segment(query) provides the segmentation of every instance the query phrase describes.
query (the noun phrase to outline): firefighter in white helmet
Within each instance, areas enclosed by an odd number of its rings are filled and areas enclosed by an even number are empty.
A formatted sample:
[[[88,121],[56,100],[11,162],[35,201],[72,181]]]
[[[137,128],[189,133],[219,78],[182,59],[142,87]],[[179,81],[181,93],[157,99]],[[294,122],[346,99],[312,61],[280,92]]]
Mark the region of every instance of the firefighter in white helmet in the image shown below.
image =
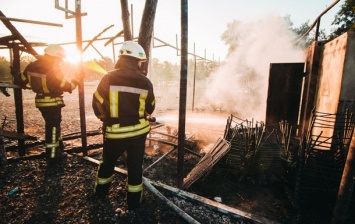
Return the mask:
[[[71,93],[76,87],[78,83],[78,79],[66,80],[60,68],[62,62],[66,56],[65,50],[59,45],[51,44],[44,49],[44,55],[38,57],[36,61],[30,63],[25,69],[21,76],[21,80],[16,83],[25,88],[27,84],[36,93],[35,102],[36,107],[39,109],[45,121],[45,138],[46,158],[49,163],[54,163],[62,160],[66,155],[64,152],[64,146],[61,137],[61,121],[62,117],[61,110],[65,105],[62,97],[63,92],[67,92]]]
[[[128,171],[127,184],[127,201],[128,209],[131,210],[135,208],[140,204],[143,194],[142,168],[146,137],[150,130],[150,124],[146,117],[151,115],[155,108],[155,98],[151,81],[139,71],[143,62],[146,61],[146,55],[142,47],[134,41],[125,41],[119,52],[119,59],[115,66],[115,70],[111,71],[101,79],[96,91],[93,95],[92,105],[96,116],[103,122],[103,132],[104,138],[102,159],[99,165],[94,186],[94,193],[99,197],[106,197],[112,181],[114,171],[114,167],[117,160],[123,153],[127,152],[127,167]]]

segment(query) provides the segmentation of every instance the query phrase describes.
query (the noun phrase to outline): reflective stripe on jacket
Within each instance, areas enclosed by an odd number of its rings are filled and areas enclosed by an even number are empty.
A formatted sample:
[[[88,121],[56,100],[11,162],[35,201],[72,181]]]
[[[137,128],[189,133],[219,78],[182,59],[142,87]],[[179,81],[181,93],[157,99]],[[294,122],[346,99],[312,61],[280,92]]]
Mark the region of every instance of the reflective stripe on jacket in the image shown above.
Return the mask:
[[[60,68],[61,59],[54,57],[46,55],[40,57],[35,61],[30,63],[25,69],[21,77],[19,85],[22,86],[29,84],[31,88],[35,93],[53,97],[57,97],[61,96],[65,92],[72,92],[76,87],[76,82],[66,80]]]
[[[57,106],[64,107],[65,105],[63,99],[63,97],[49,97],[51,96],[39,97],[37,96],[35,99],[35,104],[37,108],[42,107],[50,107]]]
[[[146,114],[152,114],[155,108],[155,98],[151,81],[137,70],[137,65],[133,66],[128,63],[121,68],[110,72],[102,78],[93,96],[92,105],[96,116],[103,121],[105,136],[105,138],[112,139],[116,139],[129,138],[142,135],[148,133],[150,130],[150,125],[146,118]]]
[[[121,128],[119,124],[115,124],[111,126],[106,126],[105,131],[105,138],[112,139],[119,139],[128,138],[136,136],[142,135],[149,132],[150,130],[150,125],[148,121],[146,119],[142,118],[141,120],[140,118],[140,123],[135,125],[122,127]]]

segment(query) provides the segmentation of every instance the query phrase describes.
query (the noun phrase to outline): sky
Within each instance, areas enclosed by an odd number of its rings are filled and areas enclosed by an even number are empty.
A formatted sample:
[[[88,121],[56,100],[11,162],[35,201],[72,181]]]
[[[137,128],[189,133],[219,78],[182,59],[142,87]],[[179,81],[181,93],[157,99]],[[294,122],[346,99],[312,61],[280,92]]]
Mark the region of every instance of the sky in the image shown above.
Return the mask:
[[[210,60],[225,60],[228,48],[221,39],[221,35],[226,29],[228,24],[234,20],[246,22],[271,15],[280,16],[290,15],[292,21],[296,27],[307,21],[312,24],[319,14],[335,1],[332,0],[218,0],[189,0],[188,5],[188,34],[189,52],[193,53],[195,45],[195,53]],[[17,22],[11,22],[28,41],[39,41],[47,43],[62,43],[75,42],[76,38],[75,19],[66,19],[64,12],[55,8],[55,0],[0,0],[0,9],[6,17],[60,24],[64,27],[57,27]],[[82,0],[82,12],[88,14],[82,17],[82,30],[83,40],[90,40],[111,25],[115,25],[99,37],[111,37],[122,30],[120,0]],[[181,0],[159,0],[157,7],[155,21],[154,36],[172,45],[176,45],[176,39],[180,43],[181,18],[180,9]],[[137,37],[145,1],[141,0],[128,0],[129,7],[133,9],[133,35]],[[180,62],[180,58],[175,50],[169,47],[159,47],[152,50],[151,55],[162,61]],[[332,28],[331,24],[334,18],[344,0],[342,0],[326,14],[322,17],[320,29],[325,29],[329,33]],[[124,38],[117,38],[114,51],[112,45],[104,46],[106,41],[95,42],[94,46],[103,55],[113,58],[113,51],[118,52],[119,44]],[[83,56],[84,60],[95,58],[101,58],[99,54],[90,46]],[[10,34],[7,29],[1,22],[0,27],[0,36]],[[75,45],[65,45],[67,51],[74,56]],[[74,0],[68,0],[69,9],[74,11]],[[64,7],[65,1],[59,0],[60,6]],[[36,48],[39,54],[43,53],[43,49]],[[153,45],[161,45],[156,40]],[[82,43],[84,48],[87,43]]]

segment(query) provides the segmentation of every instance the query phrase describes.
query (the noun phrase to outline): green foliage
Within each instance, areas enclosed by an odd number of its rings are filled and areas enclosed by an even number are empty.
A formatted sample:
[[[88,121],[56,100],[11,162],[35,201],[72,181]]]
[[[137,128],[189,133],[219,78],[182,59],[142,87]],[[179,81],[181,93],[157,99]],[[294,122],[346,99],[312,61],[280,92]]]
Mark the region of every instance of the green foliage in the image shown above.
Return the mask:
[[[217,66],[217,63],[215,62],[206,61],[202,60],[196,60],[196,67],[195,65],[195,61],[194,59],[190,59],[188,62],[188,83],[191,84],[193,83],[194,77],[195,75],[195,81],[204,80],[206,80],[214,70]]]
[[[114,69],[114,64],[113,60],[109,57],[104,57],[104,58],[100,60],[95,60],[97,59],[93,60],[98,64],[104,69],[107,71],[109,71],[113,69]]]
[[[31,55],[27,55],[23,56],[19,59],[21,60],[20,63],[20,70],[23,71],[29,63],[30,63],[36,60],[36,58]]]
[[[180,66],[173,64],[169,63],[171,62],[165,61],[161,63],[160,64],[159,59],[154,58],[152,61],[152,67],[150,72],[150,76],[152,80],[154,83],[158,83],[170,81],[177,81],[179,76],[180,70]]]
[[[303,23],[298,27],[290,27],[290,30],[294,32],[297,36],[297,40],[296,38],[295,41],[299,40],[309,29],[310,28],[309,21],[308,19],[307,21]],[[304,49],[311,45],[315,40],[316,36],[316,30],[314,27],[313,30],[305,36],[299,44],[300,47]],[[318,34],[317,41],[327,40],[328,38],[328,37],[324,29],[320,29]]]
[[[331,25],[335,25],[337,26],[331,34],[330,37],[332,39],[348,31],[355,31],[355,0],[346,0],[341,7],[341,8],[336,15],[334,20]]]
[[[12,79],[10,67],[10,62],[5,59],[7,58],[3,57],[0,57],[0,81],[5,82],[11,82]]]
[[[238,48],[240,39],[237,30],[238,24],[241,22],[234,20],[233,21],[227,24],[227,28],[223,33],[221,36],[221,40],[224,41],[225,45],[229,46],[228,53],[229,54],[233,52]]]
[[[11,63],[4,57],[0,57],[0,81],[7,82],[12,82],[11,67]],[[25,55],[26,56],[22,56],[20,60],[20,70],[23,71],[26,66],[31,62],[35,60],[35,58],[31,56]]]

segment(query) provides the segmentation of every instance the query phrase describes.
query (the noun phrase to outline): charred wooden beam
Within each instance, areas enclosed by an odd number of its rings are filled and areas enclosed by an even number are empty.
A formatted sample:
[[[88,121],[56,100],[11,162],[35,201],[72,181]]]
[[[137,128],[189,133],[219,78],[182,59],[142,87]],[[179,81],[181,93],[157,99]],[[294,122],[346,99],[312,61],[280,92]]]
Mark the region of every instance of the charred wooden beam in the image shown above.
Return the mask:
[[[151,138],[147,137],[147,140],[155,141],[158,142],[168,145],[176,147],[178,147],[178,144],[167,141],[164,140]],[[185,150],[194,155],[199,157],[203,157],[201,155],[193,151],[192,150],[185,147]]]
[[[45,152],[43,151],[42,153],[31,155],[18,157],[14,157],[8,158],[8,162],[9,164],[14,163],[25,160],[43,159],[45,158]]]
[[[4,20],[8,21],[12,21],[28,23],[43,25],[54,26],[59,27],[63,27],[63,25],[61,24],[52,23],[39,21],[30,20],[24,19],[12,18],[8,17],[0,16],[0,20],[4,21]]]
[[[180,189],[178,189],[162,183],[153,181],[147,178],[143,177],[145,187],[146,185],[151,184],[157,187],[165,190],[170,192],[179,197],[193,201],[210,208],[216,211],[236,217],[242,219],[246,221],[253,221],[253,223],[264,223],[277,224],[278,222],[271,220],[267,219],[267,218],[246,212],[239,210],[209,199],[200,196]],[[99,164],[99,160],[86,156],[84,159],[93,163]],[[115,167],[114,170],[119,173],[127,175],[127,171],[118,167]]]
[[[23,133],[20,133],[8,131],[2,130],[0,128],[0,136],[2,136],[9,139],[16,140],[36,140],[38,139],[34,136],[27,135]]]
[[[27,41],[20,33],[11,23],[10,21],[6,20],[2,20],[3,24],[11,31],[12,35],[13,35],[26,47],[27,51],[35,57],[39,56],[38,55],[38,54]],[[2,12],[1,10],[0,12],[0,16],[2,17],[6,17]]]
[[[67,150],[65,150],[65,152],[70,153],[79,153],[83,152],[83,147],[79,146],[80,147],[73,147]],[[103,144],[93,144],[89,145],[86,147],[87,151],[95,149],[98,149],[103,147]]]
[[[91,40],[89,41],[87,45],[86,45],[82,51],[84,53],[89,46],[93,44],[93,42],[97,40],[101,35],[109,29],[115,25],[111,25],[106,28]]]

